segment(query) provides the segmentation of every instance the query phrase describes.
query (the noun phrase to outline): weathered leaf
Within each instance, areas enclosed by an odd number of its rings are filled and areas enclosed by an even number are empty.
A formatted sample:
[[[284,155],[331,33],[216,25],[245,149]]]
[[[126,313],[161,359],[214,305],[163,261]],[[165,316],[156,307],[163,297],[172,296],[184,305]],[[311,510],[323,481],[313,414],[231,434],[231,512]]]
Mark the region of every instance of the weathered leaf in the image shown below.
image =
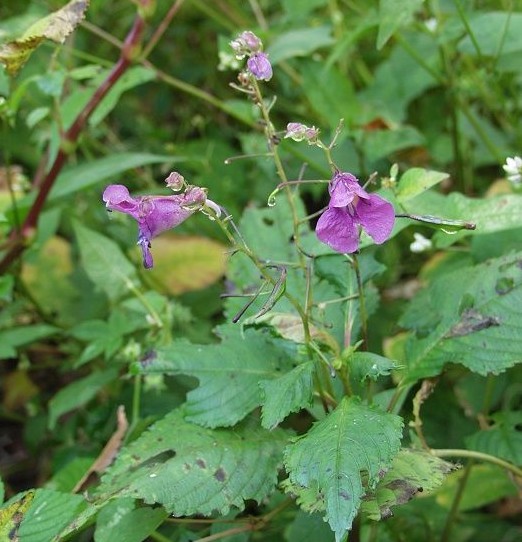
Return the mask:
[[[102,509],[98,515],[94,537],[95,542],[142,542],[166,519],[167,515],[166,511],[160,507],[156,508],[144,507],[135,509],[133,498],[121,498],[110,502]]]
[[[88,4],[88,0],[72,0],[59,10],[41,19],[35,23],[18,39],[7,43],[0,46],[0,62],[4,64],[7,72],[11,75],[16,74],[36,48],[46,39],[59,43],[63,43],[84,17]]]
[[[18,532],[19,538],[25,542],[49,542],[59,533],[61,529],[86,507],[86,502],[82,496],[68,493],[62,493],[46,489],[37,489],[33,499],[22,521]]]
[[[326,513],[325,517],[335,534],[338,542],[350,528],[366,491],[374,487],[399,451],[402,428],[402,421],[400,417],[363,405],[355,399],[344,398],[336,409],[324,419],[316,423],[308,433],[288,446],[285,451],[285,465],[295,493],[296,486],[302,488],[310,502],[312,493],[316,495],[319,511],[322,499]]]
[[[29,490],[16,495],[5,503],[0,509],[0,540],[9,540],[18,535],[18,530],[23,519],[34,498],[35,490]]]
[[[145,273],[145,280],[172,294],[179,294],[204,288],[209,286],[221,278],[225,271],[225,246],[218,242],[207,238],[195,236],[183,236],[167,233],[154,240],[154,268]]]
[[[282,461],[282,450],[287,441],[287,435],[279,428],[271,432],[241,425],[230,429],[210,430],[185,421],[186,415],[182,410],[175,410],[154,425],[137,439],[121,451],[116,461],[103,477],[98,492],[102,496],[129,496],[142,499],[149,504],[158,503],[163,505],[169,514],[180,516],[198,514],[209,515],[217,511],[221,514],[226,514],[232,506],[243,509],[245,499],[252,499],[259,502],[273,490],[277,480],[277,473]]]
[[[289,414],[310,405],[312,399],[313,387],[313,378],[315,367],[314,360],[301,363],[289,372],[273,380],[264,380],[259,383],[264,393],[264,403],[262,409],[262,426],[268,429],[273,429]]]
[[[134,368],[142,374],[183,374],[197,377],[200,383],[199,387],[188,393],[185,412],[188,420],[208,427],[229,426],[235,424],[263,402],[263,395],[259,385],[260,381],[275,379],[291,367],[294,344],[271,338],[268,333],[248,329],[243,335],[238,327],[219,327],[219,332],[222,337],[222,343],[204,345],[192,344],[184,340],[175,341],[169,346],[155,350]]]
[[[440,486],[448,473],[456,469],[456,466],[424,451],[404,448],[396,456],[390,469],[379,482],[375,490],[366,494],[361,510],[371,519],[377,521],[388,518],[393,514],[391,507],[407,503],[411,499],[420,492],[429,492]]]
[[[412,336],[406,346],[407,373],[404,378],[409,382],[440,374],[446,363],[458,363],[479,374],[497,374],[522,361],[522,252],[491,260],[482,264],[448,273],[432,282],[428,289],[417,294],[401,320],[401,325],[418,330],[419,336]]]
[[[133,281],[137,281],[136,269],[124,255],[117,244],[101,234],[87,228],[78,222],[74,222],[73,225],[80,251],[83,267],[92,282],[99,288],[105,292],[110,299],[114,300],[128,292]]]

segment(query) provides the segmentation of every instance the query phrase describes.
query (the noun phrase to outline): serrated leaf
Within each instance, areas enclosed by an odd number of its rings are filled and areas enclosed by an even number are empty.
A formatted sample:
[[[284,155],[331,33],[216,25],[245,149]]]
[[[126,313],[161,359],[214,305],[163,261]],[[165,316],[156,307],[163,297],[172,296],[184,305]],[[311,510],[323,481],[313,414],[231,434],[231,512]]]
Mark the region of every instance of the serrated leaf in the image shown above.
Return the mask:
[[[278,428],[272,432],[243,425],[228,429],[211,430],[185,421],[185,412],[176,409],[154,425],[134,442],[122,449],[115,463],[107,471],[98,490],[100,496],[129,496],[142,499],[149,504],[158,503],[163,505],[169,514],[183,516],[196,514],[209,515],[217,511],[223,515],[233,506],[242,510],[246,499],[261,501],[273,490],[277,480],[277,473],[282,461],[282,450],[287,441],[287,434]]]
[[[497,374],[522,361],[522,253],[518,252],[502,258],[492,259],[482,264],[448,273],[432,282],[427,290],[420,292],[412,301],[400,324],[419,330],[419,336],[412,335],[406,346],[406,358],[408,365],[405,381],[409,382],[440,374],[446,363],[458,363],[481,375]],[[427,328],[431,332],[424,337]]]
[[[188,393],[185,412],[188,420],[208,427],[229,426],[235,424],[263,402],[263,396],[258,382],[278,377],[291,366],[294,344],[272,338],[267,334],[254,330],[247,330],[243,335],[238,327],[223,327],[218,329],[223,341],[219,344],[197,345],[184,340],[176,341],[170,345],[156,350],[134,367],[142,374],[183,374],[197,377],[200,383],[199,387]]]
[[[99,288],[104,291],[111,300],[115,300],[128,291],[133,281],[137,280],[136,269],[129,261],[115,242],[99,233],[85,227],[78,222],[74,222],[73,226],[77,239],[83,267],[92,282]]]
[[[377,39],[377,49],[381,49],[397,30],[411,21],[416,12],[425,0],[379,0],[379,19],[380,21]]]
[[[59,43],[63,43],[68,35],[72,32],[84,17],[85,12],[88,6],[88,0],[72,0],[62,8],[41,19],[32,25],[20,38],[7,43],[0,46],[0,62],[5,65],[7,73],[11,75],[16,74],[36,48],[46,39]]]
[[[130,498],[123,498],[109,502],[98,514],[94,538],[95,542],[142,542],[165,520],[168,514],[161,508],[156,508],[144,507],[135,509],[134,504],[134,499]]]
[[[480,431],[466,438],[467,447],[473,450],[499,457],[516,465],[522,465],[522,432],[519,428],[522,421],[522,415],[519,413],[508,415],[504,413],[500,413],[495,416],[496,422],[494,426],[486,430]]]
[[[401,203],[406,201],[427,190],[447,178],[449,174],[431,170],[427,170],[423,168],[410,168],[401,177],[399,181],[396,193],[397,200]]]
[[[402,368],[403,366],[383,356],[369,352],[354,352],[349,359],[350,375],[355,379],[361,381],[368,379],[376,381],[379,376],[386,376],[391,374],[391,371]]]
[[[62,493],[46,489],[37,489],[33,501],[25,514],[20,526],[18,533],[21,541],[28,542],[49,542],[81,511],[88,505],[82,496],[68,493]]]
[[[18,494],[5,503],[0,509],[0,540],[12,540],[14,536],[17,536],[20,525],[24,517],[34,498],[35,490],[30,490]]]
[[[396,456],[390,469],[379,482],[375,490],[366,494],[362,506],[362,510],[366,516],[375,521],[388,518],[393,515],[391,507],[406,503],[419,493],[432,491],[441,485],[446,475],[458,467],[422,450],[416,450],[404,448]]]
[[[313,387],[313,377],[315,369],[315,362],[312,360],[300,364],[289,372],[273,380],[264,380],[259,383],[264,394],[264,403],[262,409],[262,426],[270,430],[274,428],[289,414],[310,405],[312,399]]]
[[[82,406],[90,400],[106,385],[112,381],[117,377],[118,371],[116,368],[110,368],[103,371],[96,371],[85,377],[76,381],[61,389],[58,392],[49,402],[49,428],[53,430],[59,417],[66,412]]]
[[[356,399],[344,398],[336,409],[324,419],[316,423],[308,433],[288,446],[285,451],[285,466],[292,484],[300,486],[305,492],[317,494],[318,501],[324,498],[325,517],[339,541],[350,528],[366,491],[365,487],[372,489],[399,451],[402,432],[402,421],[400,417],[363,405]]]

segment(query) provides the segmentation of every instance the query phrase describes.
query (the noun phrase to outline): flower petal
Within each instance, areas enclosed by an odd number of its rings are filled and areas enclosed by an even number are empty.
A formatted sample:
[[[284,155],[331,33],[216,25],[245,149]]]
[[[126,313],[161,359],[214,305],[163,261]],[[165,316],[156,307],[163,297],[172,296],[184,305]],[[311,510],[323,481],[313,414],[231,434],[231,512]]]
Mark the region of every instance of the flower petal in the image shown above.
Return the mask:
[[[344,172],[338,172],[333,177],[329,185],[329,191],[331,199],[329,205],[331,207],[346,207],[348,204],[352,203],[356,196],[357,196],[363,199],[368,199],[368,193],[360,186],[356,177],[350,173]]]
[[[102,198],[109,210],[117,211],[131,215],[133,218],[138,219],[140,203],[140,199],[136,199],[131,196],[126,186],[122,185],[114,184],[112,185],[108,185],[104,191]]]
[[[173,228],[180,224],[193,214],[195,210],[184,208],[185,198],[180,195],[173,195],[171,196],[152,196],[144,197],[140,206],[140,215],[138,221],[141,230],[151,239],[155,237],[162,232]]]
[[[369,194],[366,200],[360,199],[357,204],[355,210],[355,220],[361,224],[366,232],[370,235],[377,244],[385,242],[389,237],[393,228],[395,220],[395,213],[392,204],[375,194]]]
[[[151,245],[149,240],[145,235],[140,234],[137,244],[141,246],[143,263],[144,268],[149,269],[153,267],[153,259],[152,254],[150,250]]]
[[[316,233],[319,240],[328,245],[336,251],[342,253],[351,253],[357,251],[359,244],[359,236],[358,229],[353,217],[346,210],[335,207],[330,207],[322,214],[317,223],[316,229]]]

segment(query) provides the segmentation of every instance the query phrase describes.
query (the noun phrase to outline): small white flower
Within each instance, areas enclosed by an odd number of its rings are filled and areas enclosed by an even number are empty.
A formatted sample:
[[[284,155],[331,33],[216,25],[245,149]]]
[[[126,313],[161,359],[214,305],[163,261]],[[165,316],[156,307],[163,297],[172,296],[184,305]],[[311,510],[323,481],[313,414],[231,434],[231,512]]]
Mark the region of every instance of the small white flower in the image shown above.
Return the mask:
[[[512,157],[514,158],[509,157],[506,159],[506,163],[502,166],[504,170],[507,174],[507,179],[514,184],[518,184],[522,182],[522,158],[519,156]]]
[[[414,241],[410,245],[410,251],[416,253],[420,253],[428,250],[432,248],[432,241],[428,239],[419,233],[414,233]]]
[[[436,18],[431,18],[424,21],[425,26],[429,32],[433,33],[437,30],[438,22]]]

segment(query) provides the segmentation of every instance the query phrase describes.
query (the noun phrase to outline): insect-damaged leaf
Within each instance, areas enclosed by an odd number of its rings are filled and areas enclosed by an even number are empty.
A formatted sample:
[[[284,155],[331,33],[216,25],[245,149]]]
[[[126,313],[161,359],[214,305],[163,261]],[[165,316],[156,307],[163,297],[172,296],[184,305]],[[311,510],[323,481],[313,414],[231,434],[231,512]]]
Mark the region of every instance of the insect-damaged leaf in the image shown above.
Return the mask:
[[[46,39],[59,43],[63,43],[81,21],[89,4],[89,0],[71,0],[69,3],[59,10],[50,14],[34,23],[21,37],[0,46],[0,63],[5,65],[7,73],[11,75],[16,74],[36,48]]]
[[[276,485],[278,469],[282,462],[282,452],[287,440],[287,434],[279,428],[271,432],[242,424],[231,429],[210,430],[185,421],[185,412],[175,409],[129,445],[122,449],[116,461],[103,477],[97,494],[116,496],[129,496],[142,499],[147,503],[161,503],[170,514],[181,516],[197,514],[208,515],[216,511],[225,515],[232,505],[243,510],[245,499],[252,499],[260,502]]]

